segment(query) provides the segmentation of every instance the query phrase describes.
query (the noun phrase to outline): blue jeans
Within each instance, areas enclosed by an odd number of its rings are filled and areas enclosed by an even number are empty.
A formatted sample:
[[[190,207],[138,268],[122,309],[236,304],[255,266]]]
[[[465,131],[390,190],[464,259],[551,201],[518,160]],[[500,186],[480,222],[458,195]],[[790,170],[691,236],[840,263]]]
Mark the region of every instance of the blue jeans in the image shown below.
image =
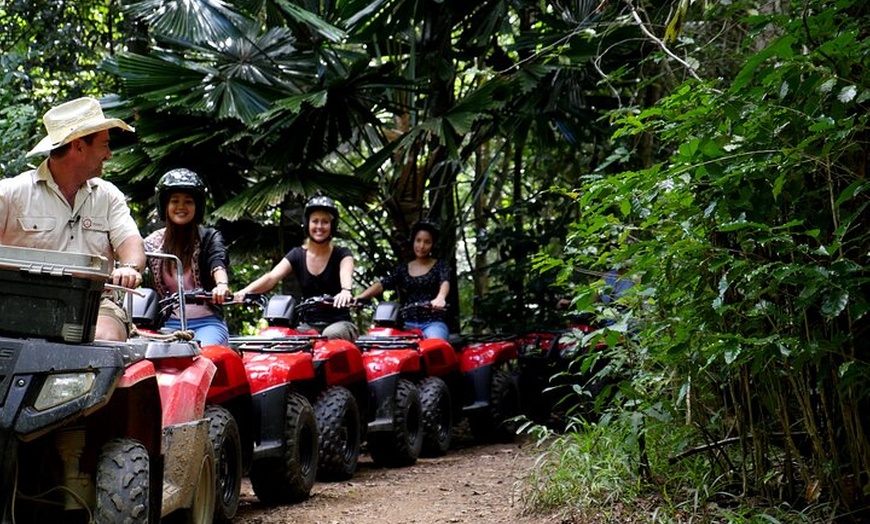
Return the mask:
[[[449,334],[449,330],[445,322],[440,321],[418,322],[405,321],[405,326],[407,327],[420,329],[423,333],[423,338],[439,338],[444,340],[448,340]]]
[[[229,340],[229,335],[227,326],[223,319],[215,315],[192,319],[187,319],[187,327],[195,333],[194,338],[200,341],[201,346],[217,345],[228,346]],[[176,330],[181,328],[180,320],[176,318],[170,318],[166,322],[164,327]]]

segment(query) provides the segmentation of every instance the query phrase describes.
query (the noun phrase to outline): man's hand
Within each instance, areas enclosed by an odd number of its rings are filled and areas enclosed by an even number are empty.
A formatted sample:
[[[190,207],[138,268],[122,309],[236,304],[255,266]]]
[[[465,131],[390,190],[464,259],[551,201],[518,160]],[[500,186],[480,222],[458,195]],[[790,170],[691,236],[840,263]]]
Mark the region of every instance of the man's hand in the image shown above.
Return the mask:
[[[138,269],[129,265],[121,265],[113,270],[111,275],[112,283],[119,286],[134,289],[140,285],[142,281],[142,277]]]

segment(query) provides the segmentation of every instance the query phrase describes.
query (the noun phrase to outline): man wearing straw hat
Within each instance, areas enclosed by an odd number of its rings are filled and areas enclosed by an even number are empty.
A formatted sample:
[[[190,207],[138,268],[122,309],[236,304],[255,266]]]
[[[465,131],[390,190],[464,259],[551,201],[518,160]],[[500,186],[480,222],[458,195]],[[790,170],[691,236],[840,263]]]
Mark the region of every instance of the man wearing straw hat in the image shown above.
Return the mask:
[[[111,276],[112,284],[133,288],[139,285],[145,261],[143,240],[128,208],[125,196],[117,187],[101,178],[104,161],[110,158],[109,129],[116,128],[132,132],[133,128],[119,119],[105,117],[98,101],[88,96],[67,102],[46,111],[43,119],[47,134],[27,155],[48,154],[38,167],[11,178],[0,180],[0,244],[103,255],[111,262],[117,262]],[[102,340],[126,340],[130,323],[125,312],[107,296],[101,302],[94,338]]]

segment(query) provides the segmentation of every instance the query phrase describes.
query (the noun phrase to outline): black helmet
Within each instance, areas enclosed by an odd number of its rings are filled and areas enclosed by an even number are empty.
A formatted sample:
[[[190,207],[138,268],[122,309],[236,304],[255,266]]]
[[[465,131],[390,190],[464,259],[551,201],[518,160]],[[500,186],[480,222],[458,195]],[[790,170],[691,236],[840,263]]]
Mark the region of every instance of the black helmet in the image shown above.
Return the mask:
[[[338,208],[333,200],[326,196],[314,196],[306,203],[303,213],[303,223],[304,233],[307,237],[309,233],[309,223],[310,215],[315,211],[324,211],[328,213],[332,216],[332,222],[330,228],[330,238],[336,234],[339,216]]]
[[[440,233],[439,225],[435,221],[428,219],[421,219],[412,226],[410,233],[409,241],[413,244],[416,234],[420,231],[428,231],[432,237],[433,245],[437,244]]]
[[[204,217],[206,194],[206,188],[202,180],[197,173],[185,168],[177,168],[166,172],[160,179],[157,184],[156,189],[158,209],[158,213],[161,218],[165,219],[168,199],[171,193],[180,191],[190,194],[194,199],[196,207],[195,212],[195,223],[201,223]]]

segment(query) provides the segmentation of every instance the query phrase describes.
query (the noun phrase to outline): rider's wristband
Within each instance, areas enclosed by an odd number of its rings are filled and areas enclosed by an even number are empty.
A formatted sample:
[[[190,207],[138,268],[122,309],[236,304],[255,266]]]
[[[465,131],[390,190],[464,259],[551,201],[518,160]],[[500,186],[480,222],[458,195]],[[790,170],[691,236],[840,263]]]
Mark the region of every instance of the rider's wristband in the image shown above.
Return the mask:
[[[228,282],[222,281],[221,282],[217,282],[215,283],[216,287],[218,285],[228,285]]]

